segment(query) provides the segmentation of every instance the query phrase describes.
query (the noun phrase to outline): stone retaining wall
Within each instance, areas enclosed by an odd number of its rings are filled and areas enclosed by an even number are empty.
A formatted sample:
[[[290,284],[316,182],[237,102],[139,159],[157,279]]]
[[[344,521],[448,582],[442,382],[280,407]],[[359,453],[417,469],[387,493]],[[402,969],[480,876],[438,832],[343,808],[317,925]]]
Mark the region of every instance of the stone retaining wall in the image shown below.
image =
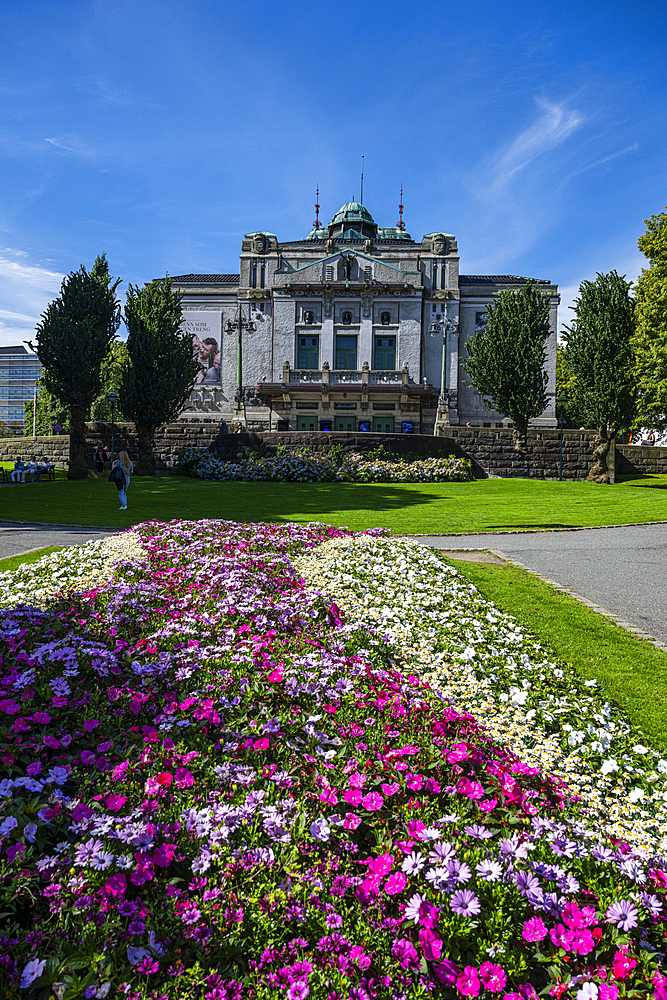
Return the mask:
[[[511,428],[451,427],[448,437],[348,432],[247,432],[236,434],[221,433],[219,424],[189,421],[165,425],[156,435],[154,466],[159,475],[174,472],[180,451],[188,445],[209,449],[216,457],[227,461],[242,458],[247,452],[263,450],[274,455],[279,444],[291,449],[307,447],[317,452],[324,451],[336,444],[346,451],[368,451],[381,445],[395,454],[434,457],[454,455],[471,458],[475,477],[559,479],[560,433],[558,429],[531,429],[528,433],[528,450],[524,457],[513,450]],[[611,463],[615,461],[616,475],[667,474],[667,448],[616,444],[610,451]],[[17,456],[48,456],[60,470],[68,468],[69,436],[0,439],[0,461],[14,461]],[[565,429],[563,435],[563,478],[569,480],[585,479],[591,466],[595,431]],[[111,425],[102,423],[89,423],[86,456],[90,470],[94,468],[94,454],[98,440],[102,439],[109,455],[111,451]],[[136,439],[133,424],[116,424],[114,430],[115,451],[125,450],[136,459]]]

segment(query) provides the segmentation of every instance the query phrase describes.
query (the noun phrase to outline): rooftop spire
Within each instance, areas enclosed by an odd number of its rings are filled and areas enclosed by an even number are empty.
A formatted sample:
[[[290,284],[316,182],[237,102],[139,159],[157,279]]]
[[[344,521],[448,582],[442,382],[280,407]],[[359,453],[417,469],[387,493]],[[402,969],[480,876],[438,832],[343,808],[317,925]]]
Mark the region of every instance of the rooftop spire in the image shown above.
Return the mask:
[[[320,209],[319,200],[319,186],[317,183],[316,194],[316,201],[315,205],[316,213],[316,217],[312,227],[317,230],[320,226],[319,221],[319,207]]]
[[[403,231],[405,230],[405,224],[403,220],[403,194],[402,183],[401,185],[400,195],[399,212],[399,219],[397,223],[397,228]]]

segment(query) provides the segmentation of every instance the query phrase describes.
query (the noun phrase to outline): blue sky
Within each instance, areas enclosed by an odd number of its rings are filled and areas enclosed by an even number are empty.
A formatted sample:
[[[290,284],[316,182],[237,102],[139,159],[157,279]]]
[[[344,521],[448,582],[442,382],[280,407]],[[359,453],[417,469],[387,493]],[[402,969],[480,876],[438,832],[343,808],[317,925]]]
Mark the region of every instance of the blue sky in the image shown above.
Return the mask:
[[[320,184],[321,219],[328,221],[343,202],[359,197],[360,156],[365,155],[364,201],[379,225],[395,225],[402,182],[406,225],[414,240],[436,230],[457,234],[462,273],[510,273],[550,279],[562,288],[561,322],[581,280],[614,268],[634,280],[645,262],[635,246],[645,219],[667,203],[666,4],[644,2],[447,3],[293,3],[117,0],[30,0],[0,9],[0,346],[28,340],[46,304],[57,295],[62,276],[106,252],[112,274],[123,279],[120,290],[169,273],[237,271],[242,234],[265,229],[284,241],[304,236],[313,224],[315,185]]]

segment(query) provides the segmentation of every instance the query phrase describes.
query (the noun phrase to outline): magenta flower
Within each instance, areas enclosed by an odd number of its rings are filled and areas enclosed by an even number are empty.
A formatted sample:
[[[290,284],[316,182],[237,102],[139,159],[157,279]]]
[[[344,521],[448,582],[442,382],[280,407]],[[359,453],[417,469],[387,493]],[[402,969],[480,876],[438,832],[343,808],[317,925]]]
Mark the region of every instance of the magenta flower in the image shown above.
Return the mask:
[[[124,796],[112,793],[107,797],[106,802],[107,807],[110,811],[115,812],[120,810],[124,806],[127,801],[127,796]]]
[[[494,965],[491,961],[486,961],[480,966],[479,973],[479,977],[484,987],[491,992],[500,992],[505,986],[507,982],[507,978],[503,968],[499,965]]]
[[[348,812],[345,816],[343,823],[344,828],[350,830],[355,830],[359,826],[361,822],[361,818],[354,813]]]
[[[522,935],[525,941],[530,942],[542,941],[548,934],[547,928],[541,918],[534,917],[524,923]]]
[[[394,865],[394,856],[390,854],[382,854],[373,859],[369,865],[369,870],[373,871],[376,875],[381,876],[391,871]]]
[[[361,803],[364,808],[370,811],[376,811],[382,808],[384,801],[383,797],[374,792],[371,792],[362,799]]]
[[[443,985],[455,986],[457,978],[459,974],[459,970],[455,963],[447,959],[445,959],[433,968],[435,976],[439,983]]]
[[[31,776],[34,776],[40,774],[42,770],[42,765],[40,761],[35,761],[28,765],[26,769],[26,773]]]
[[[392,954],[398,961],[403,968],[407,969],[418,965],[418,955],[412,943],[407,939],[395,939],[392,945]]]
[[[361,803],[363,798],[362,793],[359,789],[354,788],[350,789],[347,789],[343,794],[344,801],[351,805],[357,806]]]
[[[465,996],[477,997],[479,995],[481,986],[477,968],[470,966],[466,966],[463,972],[458,975],[456,981],[456,987],[459,992]]]
[[[393,795],[400,791],[400,784],[393,782],[395,783],[382,783],[381,788],[384,795],[388,797]]]
[[[99,726],[99,720],[95,719],[90,719],[83,722],[83,727],[85,731],[90,732]]]
[[[384,884],[385,892],[389,895],[395,895],[403,891],[407,884],[407,879],[402,871],[398,871],[391,874]]]
[[[428,961],[437,961],[441,958],[443,940],[429,928],[422,928],[419,933],[419,938],[423,953],[424,958]]]

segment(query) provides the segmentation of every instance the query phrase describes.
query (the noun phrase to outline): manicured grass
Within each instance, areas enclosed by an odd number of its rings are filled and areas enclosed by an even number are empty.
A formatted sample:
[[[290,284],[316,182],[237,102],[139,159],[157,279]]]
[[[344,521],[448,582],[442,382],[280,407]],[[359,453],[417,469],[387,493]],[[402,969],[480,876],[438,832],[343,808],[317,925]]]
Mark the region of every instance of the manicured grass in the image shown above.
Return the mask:
[[[168,477],[134,477],[128,494],[129,510],[119,512],[116,488],[104,479],[0,485],[0,519],[53,523],[122,527],[155,517],[159,520],[221,518],[251,522],[317,521],[358,530],[370,527],[386,527],[396,534],[430,534],[542,529],[667,520],[667,476],[637,479],[614,486],[599,486],[584,482],[561,482],[514,479],[492,479],[463,483],[419,484],[353,484],[335,483],[209,482],[172,476]]]
[[[465,562],[447,557],[445,561],[453,565],[500,609],[513,616],[543,643],[555,651],[557,656],[570,664],[585,679],[597,679],[608,699],[616,701],[623,709],[631,723],[657,743],[667,747],[667,654],[646,641],[635,636],[573,598],[518,567]]]
[[[24,564],[37,562],[44,556],[60,550],[64,547],[62,546],[47,546],[27,553],[5,558],[0,560],[0,573],[2,573],[14,570],[19,566]]]

